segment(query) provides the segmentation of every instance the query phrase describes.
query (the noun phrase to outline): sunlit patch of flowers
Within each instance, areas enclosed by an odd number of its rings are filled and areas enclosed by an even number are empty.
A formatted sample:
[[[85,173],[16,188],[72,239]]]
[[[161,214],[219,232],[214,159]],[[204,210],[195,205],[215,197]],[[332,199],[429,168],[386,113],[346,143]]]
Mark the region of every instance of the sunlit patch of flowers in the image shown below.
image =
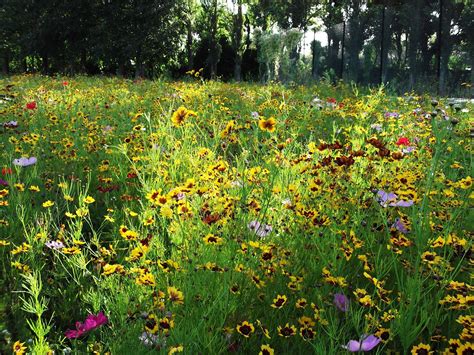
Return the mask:
[[[55,78],[20,76],[0,80],[0,91],[14,98],[1,104],[0,177],[0,252],[2,256],[2,295],[0,299],[1,326],[13,334],[0,340],[1,353],[93,352],[98,353],[144,353],[157,350],[167,353],[336,353],[369,351],[411,353],[472,353],[472,234],[467,216],[474,197],[470,172],[470,105],[463,110],[453,110],[437,101],[434,115],[430,97],[396,98],[377,90],[355,93],[347,86],[294,87],[226,84],[213,82],[137,82],[107,78]]]

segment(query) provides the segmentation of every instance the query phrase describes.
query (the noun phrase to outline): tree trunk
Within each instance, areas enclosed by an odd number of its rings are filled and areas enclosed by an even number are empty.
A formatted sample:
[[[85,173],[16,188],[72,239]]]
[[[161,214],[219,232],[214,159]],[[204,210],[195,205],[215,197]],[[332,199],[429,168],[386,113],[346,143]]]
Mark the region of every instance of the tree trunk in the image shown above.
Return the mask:
[[[414,0],[412,5],[410,2],[410,7],[412,15],[410,22],[409,42],[408,47],[408,61],[410,69],[409,72],[409,89],[414,90],[417,79],[417,75],[419,70],[418,61],[418,48],[420,44],[421,30],[421,16],[422,0]]]
[[[217,65],[219,61],[220,57],[220,46],[217,39],[218,21],[218,15],[217,0],[213,0],[212,9],[211,19],[210,23],[211,29],[211,43],[209,52],[208,61],[210,69],[210,73],[211,79],[215,79],[217,74]]]
[[[444,96],[446,93],[449,71],[448,66],[453,47],[453,40],[450,35],[450,27],[451,21],[454,16],[454,6],[450,1],[446,1],[443,5],[443,10],[441,26],[441,35],[439,39],[441,42],[438,44],[442,46],[440,48],[439,79],[439,95]]]
[[[193,43],[192,30],[192,22],[190,18],[188,18],[187,23],[187,37],[186,41],[187,61],[187,67],[188,71],[192,70],[194,66],[194,59],[192,47]]]
[[[141,48],[139,48],[137,52],[136,58],[135,69],[135,79],[142,78],[144,75],[144,65],[142,57]]]
[[[474,84],[474,48],[471,48],[471,52],[470,57],[471,63],[470,80],[471,88]]]
[[[49,72],[49,58],[47,54],[44,54],[42,57],[42,71],[44,75],[47,75]]]
[[[385,9],[385,14],[383,36],[382,40],[383,46],[383,50],[381,53],[381,62],[382,66],[381,75],[381,79],[382,83],[386,83],[388,79],[388,74],[389,64],[388,55],[391,48],[392,28],[390,25],[392,23],[394,11],[389,5]]]
[[[124,76],[125,72],[125,68],[124,59],[123,61],[120,57],[118,60],[117,70],[116,72],[117,76]]]
[[[320,54],[319,51],[319,46],[318,48],[316,44],[317,44],[315,36],[315,30],[314,33],[314,37],[312,43],[312,78],[313,80],[317,80],[318,78],[318,67]]]
[[[241,81],[242,79],[242,56],[239,54],[237,54],[235,58],[234,69],[234,79],[237,81]]]
[[[234,26],[233,41],[233,45],[235,53],[234,62],[234,79],[237,81],[241,81],[242,52],[243,23],[242,1],[239,0],[238,5],[238,10],[236,15],[234,15]]]
[[[338,65],[339,60],[338,59],[338,54],[340,45],[340,41],[338,39],[335,33],[334,29],[329,29],[327,32],[328,39],[327,54],[327,67],[337,73],[340,65]]]
[[[348,21],[349,25],[349,39],[347,47],[348,57],[348,79],[357,82],[359,77],[360,66],[360,62],[359,55],[362,48],[363,43],[360,13],[360,5],[359,1],[354,1],[352,9],[353,12]]]
[[[2,73],[5,75],[8,75],[9,73],[9,64],[10,60],[8,51],[7,49],[4,53],[2,69]]]

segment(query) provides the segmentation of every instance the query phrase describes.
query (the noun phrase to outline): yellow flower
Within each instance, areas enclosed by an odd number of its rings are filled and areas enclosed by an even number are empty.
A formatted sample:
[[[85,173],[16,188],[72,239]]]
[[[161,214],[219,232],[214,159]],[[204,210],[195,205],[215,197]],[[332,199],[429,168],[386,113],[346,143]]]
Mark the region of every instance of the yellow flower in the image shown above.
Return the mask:
[[[449,189],[446,189],[443,191],[445,196],[449,198],[451,198],[455,196],[455,192],[454,194],[453,190]]]
[[[48,208],[54,205],[54,202],[49,200],[47,200],[47,201],[42,204],[42,205],[44,208]]]
[[[66,217],[71,218],[75,218],[76,216],[76,215],[70,212],[66,212],[65,215]]]
[[[13,345],[13,353],[17,355],[21,355],[24,354],[26,349],[27,349],[24,345],[24,343],[19,342],[21,341],[16,341]]]
[[[72,246],[74,247],[63,248],[62,251],[65,254],[69,255],[73,255],[80,254],[81,253],[80,249],[76,246]]]
[[[277,327],[278,333],[278,335],[283,337],[288,338],[295,335],[296,333],[296,327],[293,325],[289,325],[289,323],[286,323],[284,327],[280,326]]]
[[[87,208],[80,208],[76,210],[76,215],[79,217],[85,217],[89,212]]]
[[[93,197],[89,196],[86,196],[88,197],[85,197],[83,201],[85,202],[83,203],[90,204],[95,202],[95,200]]]
[[[148,272],[142,274],[136,278],[136,284],[141,285],[150,286],[154,286],[156,285],[154,275]]]
[[[0,246],[6,246],[10,245],[10,242],[7,241],[2,239],[1,241],[0,239]]]
[[[11,262],[11,266],[15,267],[15,268],[24,273],[29,273],[30,269],[30,267],[29,266],[16,261],[15,262]]]
[[[149,216],[151,217],[146,218],[142,221],[143,225],[147,226],[150,225],[154,224],[155,221],[153,217]]]
[[[167,317],[163,317],[165,318],[162,318],[158,321],[159,327],[165,334],[169,333],[170,329],[174,327],[174,321],[171,319]]]
[[[143,257],[146,253],[148,250],[148,246],[140,244],[138,245],[140,246],[135,247],[131,252],[129,257],[126,257],[126,260],[129,261],[136,261]]]
[[[212,234],[207,234],[203,239],[203,240],[206,244],[210,244],[217,245],[222,244],[223,240],[223,239],[219,237]]]
[[[178,352],[183,352],[184,348],[182,345],[177,345],[179,346],[171,346],[169,350],[168,355],[171,355]]]
[[[250,336],[255,330],[255,328],[252,323],[250,323],[247,321],[243,321],[243,322],[237,325],[236,328],[237,332],[242,335],[246,338],[250,337]]]
[[[184,302],[184,298],[183,293],[176,288],[174,287],[168,287],[167,290],[170,301],[177,304],[183,304]]]
[[[9,194],[9,190],[5,189],[1,189],[3,190],[0,190],[0,198],[2,198],[8,195]]]
[[[420,354],[425,354],[430,355],[428,354],[433,354],[433,351],[431,351],[431,347],[429,344],[425,344],[421,343],[419,345],[412,347],[411,352],[411,354],[415,354],[413,355]]]
[[[459,187],[462,189],[466,189],[470,188],[472,184],[472,180],[474,180],[469,176],[459,181],[458,182]]]
[[[169,206],[165,205],[166,206],[162,206],[160,210],[160,215],[167,218],[171,218],[173,214],[173,211]]]
[[[31,246],[28,244],[24,242],[24,243],[13,250],[11,252],[12,255],[14,255],[27,252],[31,250]]]
[[[296,308],[304,309],[307,305],[308,304],[306,299],[305,298],[301,298],[296,301]]]
[[[172,117],[172,121],[173,125],[177,127],[182,125],[186,119],[190,117],[191,116],[197,116],[196,112],[189,110],[188,111],[185,107],[181,106],[173,113]]]
[[[39,192],[40,190],[40,188],[38,186],[34,185],[33,185],[29,187],[29,190],[33,192]]]
[[[265,345],[261,345],[261,349],[259,353],[259,355],[274,355],[275,353],[274,349],[270,347],[271,346],[267,344]]]
[[[103,266],[103,270],[102,275],[106,276],[109,275],[116,273],[124,273],[125,271],[122,265],[118,264],[107,264]]]
[[[127,240],[136,240],[138,237],[138,233],[134,231],[130,230],[125,226],[122,225],[119,230],[122,237]]]
[[[314,324],[316,324],[312,318],[305,316],[301,316],[298,320],[298,322],[301,326],[306,327],[311,327],[316,325]]]
[[[274,117],[270,117],[270,118],[266,120],[264,119],[260,119],[258,123],[260,129],[264,131],[273,132],[275,131],[276,125],[276,121]]]
[[[273,300],[273,304],[272,302],[271,307],[278,309],[280,309],[286,304],[287,300],[287,296],[285,295],[276,295],[278,296],[274,299]]]

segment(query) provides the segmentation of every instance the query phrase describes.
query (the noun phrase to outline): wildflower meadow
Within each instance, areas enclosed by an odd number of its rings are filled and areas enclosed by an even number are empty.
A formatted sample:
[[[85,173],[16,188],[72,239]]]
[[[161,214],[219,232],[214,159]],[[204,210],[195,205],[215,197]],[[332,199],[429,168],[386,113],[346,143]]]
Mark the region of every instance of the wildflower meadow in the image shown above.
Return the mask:
[[[367,89],[343,83],[308,86],[203,81],[198,71],[183,81],[175,82],[96,77],[47,77],[33,74],[0,78],[0,290],[0,353],[31,354],[230,354],[335,354],[370,352],[374,354],[473,354],[474,335],[472,269],[473,265],[472,104],[410,94],[395,96],[381,88]]]

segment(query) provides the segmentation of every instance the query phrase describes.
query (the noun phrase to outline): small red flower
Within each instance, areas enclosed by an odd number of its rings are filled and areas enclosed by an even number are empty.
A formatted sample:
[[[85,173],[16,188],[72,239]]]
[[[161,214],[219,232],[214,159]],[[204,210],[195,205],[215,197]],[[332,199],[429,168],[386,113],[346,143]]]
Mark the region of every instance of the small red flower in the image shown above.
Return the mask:
[[[37,108],[37,105],[35,101],[30,101],[32,102],[28,102],[26,105],[26,108],[29,110],[33,110]]]
[[[408,146],[410,145],[410,142],[408,138],[404,137],[400,137],[396,143],[396,145],[401,146],[399,145]]]
[[[12,174],[12,169],[10,168],[3,167],[1,171],[1,172],[3,176],[6,175]]]
[[[62,84],[64,86],[68,86],[69,84],[69,82],[67,81],[63,81]]]
[[[334,98],[328,98],[327,101],[327,103],[336,104],[336,99]]]

